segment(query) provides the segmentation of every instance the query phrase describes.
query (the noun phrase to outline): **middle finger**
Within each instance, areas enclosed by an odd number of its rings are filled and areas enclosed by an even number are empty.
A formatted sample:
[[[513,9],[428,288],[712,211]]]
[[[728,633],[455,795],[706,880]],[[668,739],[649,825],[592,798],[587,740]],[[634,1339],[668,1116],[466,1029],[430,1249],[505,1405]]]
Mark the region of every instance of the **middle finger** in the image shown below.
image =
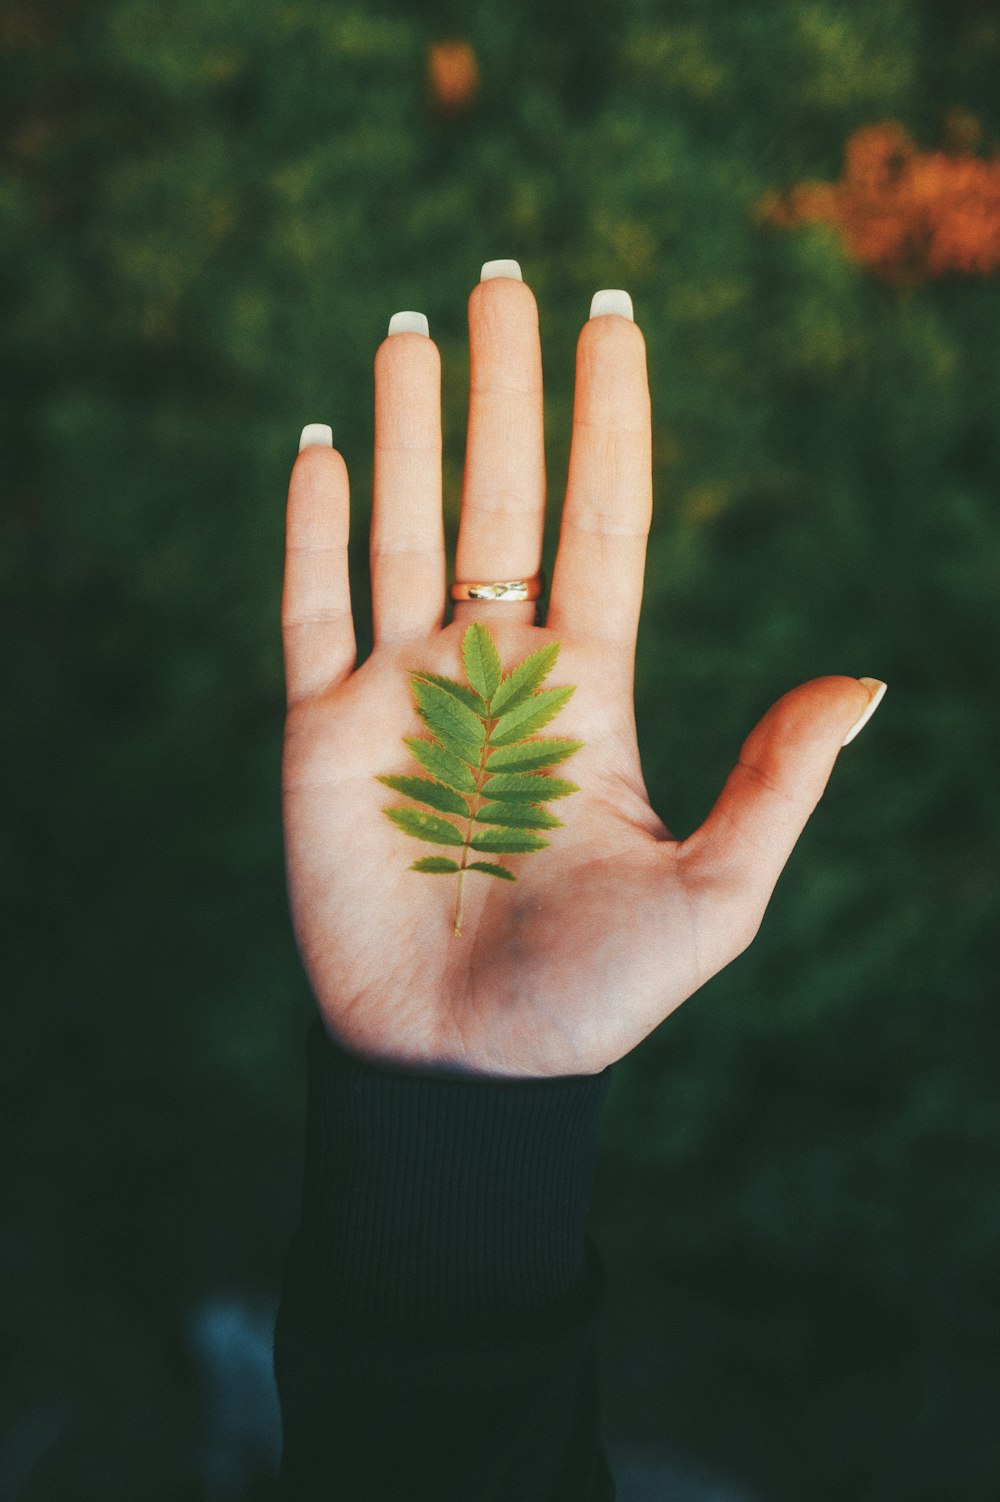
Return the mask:
[[[482,279],[469,298],[470,364],[470,399],[466,457],[456,559],[456,579],[463,582],[490,582],[531,578],[540,569],[546,485],[544,451],[542,364],[536,300],[521,278],[517,262],[486,262]],[[493,605],[472,601],[455,603],[455,619],[485,618],[500,611],[504,620],[533,621],[535,602],[505,602]]]

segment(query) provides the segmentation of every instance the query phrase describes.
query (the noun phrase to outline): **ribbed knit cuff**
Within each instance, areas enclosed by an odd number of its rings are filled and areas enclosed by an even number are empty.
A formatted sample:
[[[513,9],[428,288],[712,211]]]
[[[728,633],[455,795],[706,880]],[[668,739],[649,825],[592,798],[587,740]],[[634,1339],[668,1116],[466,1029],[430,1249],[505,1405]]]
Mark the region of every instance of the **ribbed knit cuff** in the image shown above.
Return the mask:
[[[611,1066],[600,1074],[542,1079],[503,1079],[433,1075],[363,1060],[334,1043],[317,1020],[308,1035],[308,1116],[302,1222],[296,1249],[302,1272],[321,1291],[325,1314],[341,1323],[390,1330],[484,1329],[561,1312],[581,1298],[594,1273],[587,1256],[586,1229],[593,1184],[600,1113],[611,1083]]]

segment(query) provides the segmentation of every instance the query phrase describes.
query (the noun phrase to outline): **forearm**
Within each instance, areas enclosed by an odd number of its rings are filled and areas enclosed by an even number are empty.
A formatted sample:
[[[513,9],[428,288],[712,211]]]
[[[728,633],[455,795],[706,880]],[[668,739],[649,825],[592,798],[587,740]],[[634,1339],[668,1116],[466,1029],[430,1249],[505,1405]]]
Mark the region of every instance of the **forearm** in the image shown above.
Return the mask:
[[[522,1502],[600,1502],[614,1495],[600,1442],[596,1342],[603,1281],[600,1261],[586,1234],[600,1110],[610,1084],[610,1068],[600,1075],[529,1081],[435,1075],[384,1068],[360,1061],[331,1042],[317,1022],[309,1039],[309,1110],[302,1224],[289,1255],[275,1338],[275,1362],[284,1423],[283,1484],[287,1502],[341,1496],[357,1498],[517,1499]]]

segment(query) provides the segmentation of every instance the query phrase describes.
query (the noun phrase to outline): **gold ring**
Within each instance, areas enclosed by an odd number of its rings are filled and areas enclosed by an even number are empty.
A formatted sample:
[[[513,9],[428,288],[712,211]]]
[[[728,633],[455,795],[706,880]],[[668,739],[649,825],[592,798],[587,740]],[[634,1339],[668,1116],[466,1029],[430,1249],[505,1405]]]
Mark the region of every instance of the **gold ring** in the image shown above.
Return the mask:
[[[544,573],[541,571],[529,579],[486,582],[453,582],[450,587],[450,596],[453,601],[483,600],[513,602],[529,601],[537,599],[542,593],[544,586]]]

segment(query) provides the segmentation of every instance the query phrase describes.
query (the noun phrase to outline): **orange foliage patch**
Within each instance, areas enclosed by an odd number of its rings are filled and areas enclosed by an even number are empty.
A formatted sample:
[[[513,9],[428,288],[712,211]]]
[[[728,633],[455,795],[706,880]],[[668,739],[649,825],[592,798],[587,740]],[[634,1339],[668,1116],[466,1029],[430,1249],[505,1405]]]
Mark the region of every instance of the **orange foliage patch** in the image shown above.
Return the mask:
[[[441,110],[448,114],[458,114],[468,106],[478,91],[480,79],[476,56],[470,44],[461,40],[446,40],[431,45],[428,52],[428,78],[432,97]]]
[[[962,151],[921,152],[902,126],[892,121],[860,128],[847,142],[842,180],[832,183],[804,183],[785,194],[771,194],[761,205],[762,217],[785,228],[812,222],[830,224],[838,230],[847,253],[888,281],[910,284],[951,274],[987,275],[1000,269],[1000,153],[987,160]]]

